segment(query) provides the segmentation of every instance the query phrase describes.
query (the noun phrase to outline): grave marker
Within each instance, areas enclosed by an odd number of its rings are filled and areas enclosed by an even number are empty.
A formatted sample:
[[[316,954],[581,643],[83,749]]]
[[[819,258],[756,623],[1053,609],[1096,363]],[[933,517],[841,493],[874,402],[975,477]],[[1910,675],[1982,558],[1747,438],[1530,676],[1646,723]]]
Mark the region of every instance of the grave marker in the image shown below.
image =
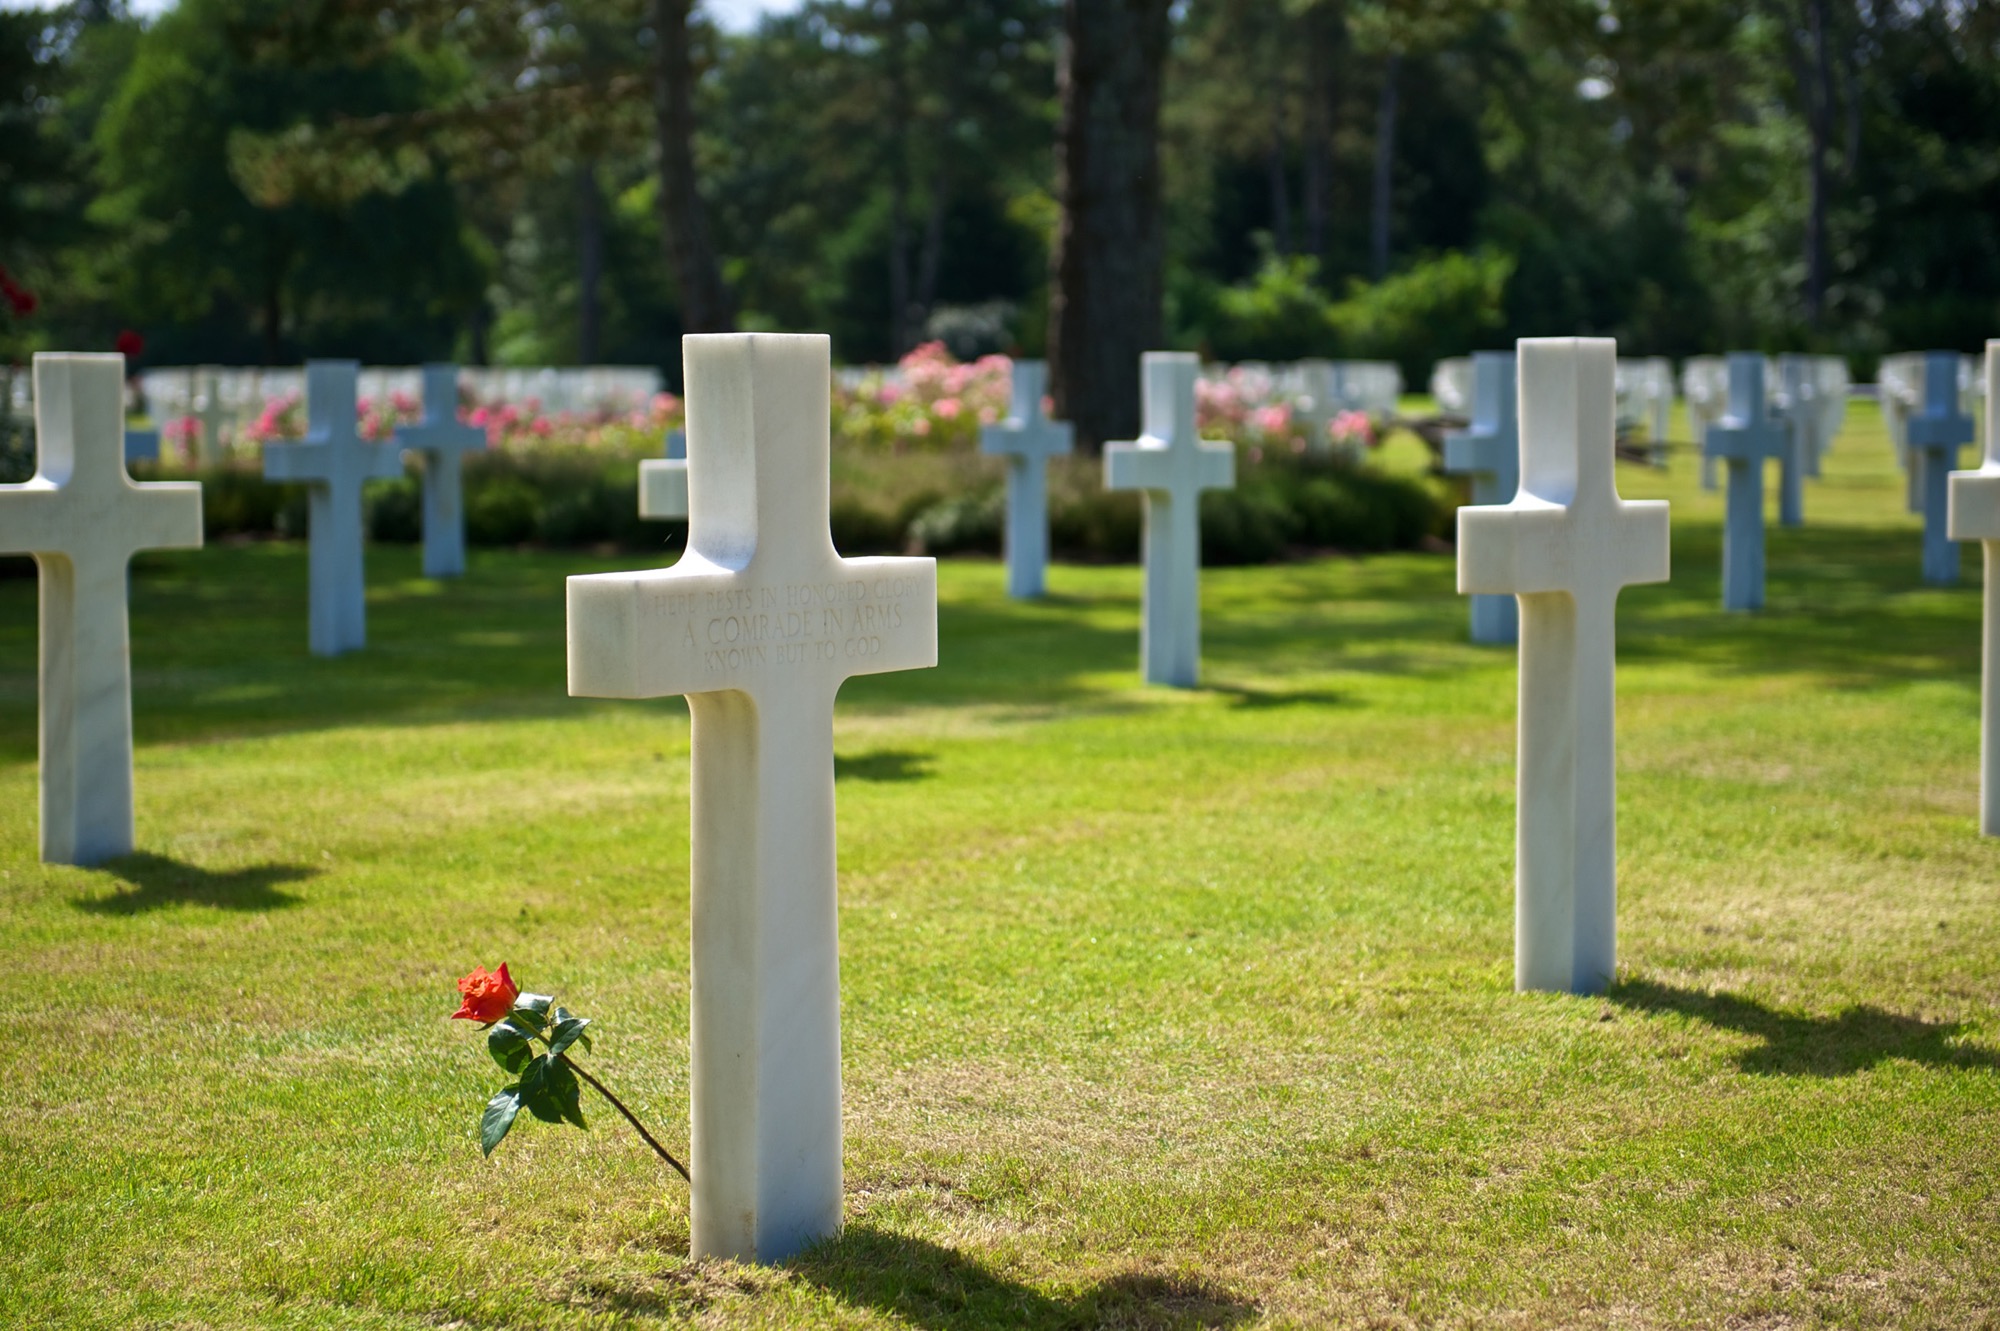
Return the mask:
[[[1803,526],[1803,500],[1804,480],[1812,471],[1812,460],[1817,451],[1814,437],[1819,417],[1812,358],[1795,353],[1779,357],[1780,392],[1784,403],[1783,420],[1787,435],[1787,444],[1781,458],[1779,500],[1779,522],[1786,527]]]
[[[1524,339],[1518,343],[1521,451],[1520,490],[1510,504],[1461,508],[1458,513],[1459,590],[1464,593],[1513,593],[1520,602],[1515,986],[1519,989],[1598,993],[1610,982],[1616,961],[1614,694],[1616,601],[1621,587],[1669,578],[1668,504],[1660,501],[1624,501],[1615,488],[1615,342],[1609,339]]]
[[[1046,468],[1049,457],[1069,454],[1074,444],[1071,424],[1049,420],[1042,407],[1047,372],[1044,361],[1015,361],[1011,373],[1011,410],[1007,419],[981,430],[981,452],[1007,457],[1006,522],[1004,541],[1009,596],[1023,599],[1043,596],[1049,543]]]
[[[666,434],[664,459],[643,459],[639,465],[639,513],[642,519],[661,520],[685,520],[688,516],[688,477],[685,430],[672,430]]]
[[[569,690],[573,696],[648,698],[684,694],[692,717],[692,1253],[774,1262],[839,1229],[842,1213],[839,1005],[832,714],[837,690],[852,675],[932,666],[937,660],[936,571],[933,559],[840,557],[829,535],[829,339],[820,335],[728,334],[684,337],[691,515],[688,552],[672,568],[568,578]]]
[[[1470,429],[1446,434],[1444,454],[1445,470],[1472,476],[1472,503],[1480,505],[1500,505],[1510,502],[1518,488],[1519,452],[1515,355],[1510,352],[1479,352],[1472,359],[1472,408]],[[1518,608],[1514,596],[1478,594],[1471,597],[1471,640],[1478,643],[1511,644],[1518,641]]]
[[[135,842],[127,571],[132,555],[142,549],[199,547],[202,543],[201,486],[193,482],[135,484],[124,469],[124,359],[121,355],[37,354],[33,361],[37,472],[26,484],[0,486],[0,550],[34,555],[39,573],[39,721],[40,853],[45,862],[87,865],[132,852]]]
[[[458,366],[433,363],[422,368],[422,418],[419,425],[400,427],[394,432],[395,444],[403,450],[422,454],[423,570],[427,577],[439,578],[463,575],[466,563],[462,472],[463,453],[488,447],[486,431],[458,420]]]
[[[1959,448],[1973,440],[1973,421],[1960,411],[1959,356],[1957,352],[1929,352],[1924,357],[1923,408],[1908,418],[1907,437],[1913,465],[1921,461],[1920,494],[1924,523],[1922,573],[1924,582],[1933,585],[1955,585],[1959,578],[1960,552],[1949,536],[1950,473],[1957,465]]]
[[[199,420],[199,427],[194,438],[194,459],[198,466],[205,466],[221,461],[226,455],[226,441],[224,435],[226,415],[221,399],[220,366],[202,366],[197,372],[197,390],[192,405]]]
[[[1758,353],[1731,353],[1728,359],[1728,413],[1707,427],[1704,453],[1727,464],[1722,566],[1724,610],[1755,610],[1765,604],[1765,550],[1763,488],[1763,463],[1769,459],[1782,459],[1792,444],[1785,425],[1770,416],[1765,388],[1765,358]]]
[[[271,480],[307,483],[309,489],[309,647],[313,654],[330,656],[365,646],[365,582],[361,491],[366,480],[391,478],[402,472],[397,448],[392,444],[366,444],[358,434],[356,413],[358,362],[322,360],[306,364],[307,435],[301,442],[265,445],[264,475]]]
[[[158,462],[160,455],[161,435],[158,429],[136,429],[126,428],[123,437],[123,457],[127,465],[137,462]]]
[[[1193,353],[1147,352],[1142,356],[1143,400],[1142,436],[1138,441],[1110,443],[1103,448],[1106,488],[1143,491],[1143,534],[1142,671],[1145,682],[1192,688],[1198,682],[1200,657],[1200,491],[1235,486],[1234,445],[1201,440],[1197,437],[1195,384],[1200,362]]]
[[[1986,427],[1983,465],[1976,470],[1951,473],[1949,487],[1949,535],[1954,541],[1981,541],[1984,565],[1981,736],[1981,799],[1980,832],[1987,836],[2000,836],[2000,339],[1987,342],[1984,366]]]

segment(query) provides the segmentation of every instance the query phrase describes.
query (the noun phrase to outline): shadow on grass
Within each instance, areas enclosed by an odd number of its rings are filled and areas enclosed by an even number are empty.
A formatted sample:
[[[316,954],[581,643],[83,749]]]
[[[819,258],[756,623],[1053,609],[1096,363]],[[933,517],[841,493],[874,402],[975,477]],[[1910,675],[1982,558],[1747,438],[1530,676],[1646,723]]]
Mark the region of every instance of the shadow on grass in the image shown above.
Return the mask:
[[[108,896],[79,899],[73,903],[78,909],[97,914],[131,916],[177,904],[193,904],[234,911],[267,911],[299,904],[300,896],[279,890],[278,884],[302,881],[318,872],[309,866],[279,864],[259,865],[226,871],[214,871],[148,852],[138,852],[107,863],[103,868],[131,887]]]
[[[1233,706],[1245,709],[1264,709],[1295,706],[1316,706],[1331,707],[1352,705],[1352,698],[1338,691],[1321,689],[1265,689],[1248,686],[1220,684],[1203,684],[1203,691],[1227,698]]]
[[[1850,1075],[1891,1059],[1905,1059],[1937,1067],[2000,1068],[2000,1054],[1980,1047],[1950,1043],[1963,1028],[1961,1023],[1934,1023],[1865,1005],[1851,1007],[1833,1017],[1796,1016],[1732,993],[1715,994],[1643,980],[1628,980],[1615,985],[1607,995],[1611,1001],[1643,1013],[1676,1012],[1721,1028],[1761,1037],[1765,1043],[1738,1056],[1738,1067],[1751,1074],[1834,1077]]]
[[[927,779],[934,775],[932,765],[935,760],[932,754],[906,750],[884,749],[853,755],[834,755],[835,780],[861,780],[879,782],[897,782]]]
[[[851,1306],[877,1310],[908,1324],[928,1328],[1220,1327],[1247,1321],[1256,1312],[1255,1305],[1202,1282],[1141,1273],[1119,1274],[1068,1296],[1052,1296],[989,1271],[966,1254],[939,1244],[851,1223],[842,1234],[786,1263],[798,1276]]]

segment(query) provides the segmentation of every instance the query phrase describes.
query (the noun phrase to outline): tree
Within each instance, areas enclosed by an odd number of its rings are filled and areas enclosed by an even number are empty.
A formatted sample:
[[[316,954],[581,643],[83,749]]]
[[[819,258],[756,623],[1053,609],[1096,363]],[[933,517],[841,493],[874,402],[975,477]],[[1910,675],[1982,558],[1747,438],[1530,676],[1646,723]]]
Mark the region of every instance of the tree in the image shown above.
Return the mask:
[[[696,164],[693,92],[696,74],[690,31],[692,0],[653,0],[653,27],[659,51],[654,87],[660,181],[659,208],[668,257],[679,283],[683,328],[689,332],[733,331],[736,317],[731,298],[722,278]]]
[[[1061,112],[1056,165],[1061,218],[1052,265],[1049,331],[1050,386],[1058,416],[1073,421],[1080,446],[1092,452],[1108,440],[1136,437],[1140,423],[1140,356],[1163,343],[1164,249],[1159,151],[1163,75],[1170,32],[1170,0],[1068,0],[1065,12],[1065,44],[1057,73]]]

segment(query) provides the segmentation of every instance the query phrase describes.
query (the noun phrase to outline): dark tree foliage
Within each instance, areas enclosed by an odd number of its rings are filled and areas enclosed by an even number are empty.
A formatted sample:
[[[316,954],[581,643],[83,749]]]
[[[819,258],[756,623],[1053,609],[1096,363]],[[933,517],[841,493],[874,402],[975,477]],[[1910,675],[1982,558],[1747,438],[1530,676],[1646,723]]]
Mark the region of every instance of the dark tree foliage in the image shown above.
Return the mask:
[[[1864,375],[1879,353],[1930,345],[1976,348],[2000,318],[2000,0],[1104,0],[811,0],[746,32],[723,32],[690,0],[189,0],[147,22],[115,0],[0,13],[0,264],[34,307],[0,309],[0,357],[17,362],[39,347],[105,348],[122,327],[146,334],[150,360],[294,361],[304,355],[658,363],[676,378],[682,329],[738,327],[828,330],[842,360],[886,360],[939,335],[961,350],[1053,355],[1056,391],[1093,440],[1131,431],[1139,350],[1169,344],[1236,356],[1391,355],[1420,375],[1432,358],[1535,333],[1608,333],[1634,353],[1683,354],[1752,345],[1844,351]],[[1056,67],[1060,51],[1108,96],[1076,98],[1065,121]]]

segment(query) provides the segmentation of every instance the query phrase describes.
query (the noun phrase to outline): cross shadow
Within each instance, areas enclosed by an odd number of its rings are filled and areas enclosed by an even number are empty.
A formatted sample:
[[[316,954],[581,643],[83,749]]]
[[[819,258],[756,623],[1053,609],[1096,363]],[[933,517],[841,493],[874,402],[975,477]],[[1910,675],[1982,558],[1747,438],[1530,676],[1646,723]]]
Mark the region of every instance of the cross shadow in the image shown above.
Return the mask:
[[[314,876],[318,871],[308,866],[280,864],[257,865],[219,872],[148,852],[137,852],[109,862],[102,868],[130,887],[107,896],[86,897],[72,903],[79,909],[96,914],[131,916],[177,904],[193,904],[234,911],[266,911],[296,905],[302,898],[278,889],[278,884],[300,881]]]
[[[1256,1305],[1197,1280],[1140,1273],[1121,1273],[1067,1296],[1052,1296],[989,1271],[966,1254],[938,1244],[860,1224],[849,1224],[840,1236],[815,1246],[786,1264],[803,1279],[852,1307],[876,1309],[910,1325],[928,1328],[1071,1328],[1104,1326],[1162,1328],[1231,1326],[1253,1317]]]
[[[1294,706],[1344,706],[1350,703],[1348,696],[1338,691],[1321,689],[1264,689],[1248,686],[1216,684],[1203,684],[1202,690],[1229,699],[1233,706],[1246,709],[1264,709]]]
[[[855,755],[834,755],[835,780],[860,780],[880,782],[894,782],[927,779],[934,775],[931,765],[935,759],[931,754],[905,750],[883,749]]]
[[[1983,1047],[1950,1043],[1965,1026],[1957,1022],[1929,1022],[1867,1005],[1852,1006],[1832,1017],[1793,1015],[1736,994],[1712,994],[1648,980],[1625,980],[1614,985],[1606,995],[1611,1001],[1643,1013],[1676,1012],[1724,1029],[1761,1037],[1764,1043],[1737,1056],[1738,1066],[1745,1072],[1760,1075],[1838,1077],[1864,1070],[1890,1059],[1906,1059],[1936,1067],[2000,1068],[2000,1055]]]

